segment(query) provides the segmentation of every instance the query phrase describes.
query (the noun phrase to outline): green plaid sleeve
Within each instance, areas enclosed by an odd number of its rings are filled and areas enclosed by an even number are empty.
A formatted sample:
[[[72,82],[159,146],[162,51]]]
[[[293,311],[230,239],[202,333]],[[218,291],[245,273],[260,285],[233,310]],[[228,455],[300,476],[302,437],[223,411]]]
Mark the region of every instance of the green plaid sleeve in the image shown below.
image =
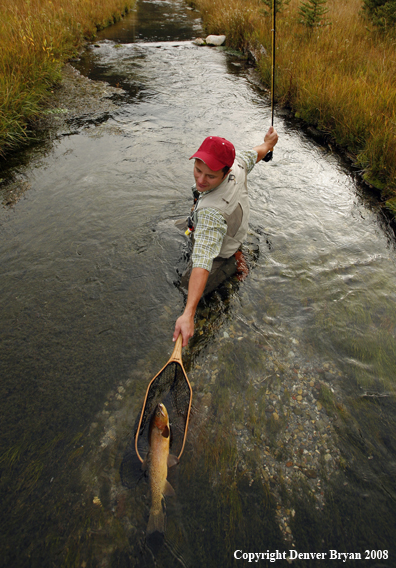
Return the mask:
[[[227,228],[226,222],[223,216],[218,210],[211,208],[205,208],[198,211],[197,218],[197,225],[194,232],[194,247],[192,257],[193,268],[198,267],[203,268],[210,271],[213,263],[213,259],[217,257],[220,251]]]
[[[245,151],[237,151],[236,154],[236,158],[238,158],[244,161],[246,165],[247,169],[247,174],[249,174],[252,170],[256,163],[258,154],[255,150],[249,150]]]

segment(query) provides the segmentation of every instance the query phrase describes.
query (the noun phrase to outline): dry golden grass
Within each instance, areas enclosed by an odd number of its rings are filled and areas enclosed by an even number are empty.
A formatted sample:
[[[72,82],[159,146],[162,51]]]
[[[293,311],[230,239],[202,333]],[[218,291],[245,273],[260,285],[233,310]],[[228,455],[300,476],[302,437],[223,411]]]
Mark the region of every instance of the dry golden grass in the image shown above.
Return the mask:
[[[382,37],[368,26],[360,15],[362,0],[328,0],[330,25],[309,31],[299,21],[298,9],[301,0],[291,0],[290,4],[277,18],[276,51],[276,98],[280,103],[290,106],[297,116],[332,135],[335,141],[350,152],[365,173],[365,177],[382,189],[385,199],[396,195],[396,43],[394,39]],[[271,54],[271,17],[260,0],[193,0],[193,4],[202,12],[207,33],[226,33],[228,44],[243,50],[248,44],[261,43]],[[262,57],[257,64],[263,79],[269,86],[271,70],[271,57]]]
[[[85,38],[92,38],[97,30],[119,19],[128,8],[134,4],[133,0],[14,0],[0,0],[0,154],[20,145],[28,136],[28,121],[39,112],[41,104],[55,82],[59,79],[62,66],[67,59],[71,57],[82,44]]]

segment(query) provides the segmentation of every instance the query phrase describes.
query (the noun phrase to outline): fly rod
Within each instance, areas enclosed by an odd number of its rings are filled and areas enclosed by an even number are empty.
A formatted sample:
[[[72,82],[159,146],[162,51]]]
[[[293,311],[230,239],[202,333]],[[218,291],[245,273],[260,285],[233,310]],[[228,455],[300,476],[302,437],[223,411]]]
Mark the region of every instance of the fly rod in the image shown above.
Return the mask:
[[[272,58],[271,81],[271,127],[274,123],[274,102],[275,80],[275,46],[276,24],[276,0],[273,0],[272,5]],[[268,162],[272,160],[273,156],[273,149],[271,149],[266,155],[263,159],[263,161]]]

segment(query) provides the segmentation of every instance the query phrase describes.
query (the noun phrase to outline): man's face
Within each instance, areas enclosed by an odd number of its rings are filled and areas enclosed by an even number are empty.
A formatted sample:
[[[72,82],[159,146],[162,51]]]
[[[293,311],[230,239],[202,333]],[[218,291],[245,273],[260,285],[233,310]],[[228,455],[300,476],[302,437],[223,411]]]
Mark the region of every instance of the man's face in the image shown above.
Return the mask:
[[[225,176],[222,170],[214,171],[209,168],[203,161],[199,159],[195,159],[194,170],[194,176],[196,184],[196,187],[199,192],[205,192],[213,189],[220,185],[223,180]]]

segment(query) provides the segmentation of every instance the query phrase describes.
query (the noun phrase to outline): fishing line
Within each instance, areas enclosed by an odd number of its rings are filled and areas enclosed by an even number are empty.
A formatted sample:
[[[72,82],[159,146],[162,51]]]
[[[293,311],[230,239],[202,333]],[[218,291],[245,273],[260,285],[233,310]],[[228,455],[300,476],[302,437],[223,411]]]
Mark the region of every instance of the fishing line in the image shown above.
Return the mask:
[[[276,0],[273,0],[272,7],[272,58],[271,81],[271,127],[274,123],[274,103],[275,81],[275,46],[276,24]],[[266,155],[263,159],[263,161],[267,162],[272,160],[273,156],[273,149],[271,149]]]

